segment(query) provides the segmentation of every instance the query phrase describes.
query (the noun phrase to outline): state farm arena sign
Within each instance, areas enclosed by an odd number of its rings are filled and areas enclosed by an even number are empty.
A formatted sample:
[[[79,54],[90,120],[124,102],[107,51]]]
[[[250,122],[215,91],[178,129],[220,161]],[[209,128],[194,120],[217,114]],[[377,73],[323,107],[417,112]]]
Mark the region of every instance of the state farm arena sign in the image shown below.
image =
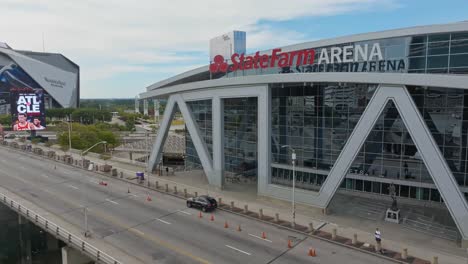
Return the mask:
[[[262,54],[258,51],[252,55],[238,54],[236,53],[231,56],[231,64],[229,64],[222,55],[216,55],[210,65],[209,69],[211,73],[219,73],[234,72],[240,70],[275,68],[278,67],[283,69],[280,73],[296,72],[293,69],[299,72],[383,72],[387,71],[400,72],[406,68],[405,59],[393,60],[384,60],[379,42],[374,44],[354,45],[339,47],[321,48],[317,57],[315,49],[310,49],[294,51],[284,52],[279,48],[271,50],[271,54]]]

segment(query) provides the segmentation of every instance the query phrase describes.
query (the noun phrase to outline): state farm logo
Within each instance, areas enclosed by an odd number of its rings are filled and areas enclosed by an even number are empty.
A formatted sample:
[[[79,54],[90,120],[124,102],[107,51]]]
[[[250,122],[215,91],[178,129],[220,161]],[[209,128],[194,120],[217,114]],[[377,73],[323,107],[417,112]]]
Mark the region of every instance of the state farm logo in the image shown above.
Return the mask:
[[[223,56],[221,55],[216,55],[213,60],[215,61],[210,65],[210,72],[214,73],[221,72],[227,72],[228,66],[228,65],[225,61]]]

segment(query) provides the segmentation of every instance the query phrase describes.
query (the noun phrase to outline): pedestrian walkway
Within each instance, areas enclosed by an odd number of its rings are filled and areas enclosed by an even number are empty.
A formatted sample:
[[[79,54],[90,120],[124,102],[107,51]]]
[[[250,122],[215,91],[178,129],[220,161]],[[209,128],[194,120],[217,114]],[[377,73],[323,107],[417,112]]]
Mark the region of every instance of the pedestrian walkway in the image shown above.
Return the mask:
[[[331,233],[335,227],[338,231],[338,235],[351,239],[356,233],[359,241],[375,245],[374,232],[377,227],[382,231],[382,247],[397,252],[401,252],[403,248],[407,248],[410,255],[431,261],[433,256],[438,256],[439,263],[454,264],[461,264],[468,263],[468,253],[465,249],[461,249],[455,242],[404,228],[400,225],[377,221],[379,213],[370,208],[366,209],[370,213],[370,217],[365,218],[333,213],[333,211],[326,215],[322,214],[321,210],[302,204],[296,204],[296,223],[307,227],[311,222],[315,228]],[[250,211],[257,212],[263,208],[263,214],[273,216],[278,212],[281,220],[291,221],[291,202],[265,197],[257,197],[256,192],[256,186],[250,185],[242,185],[242,191],[231,188],[220,190],[208,185],[202,171],[191,171],[189,172],[177,172],[173,175],[159,176],[154,174],[146,175],[147,179],[153,184],[157,181],[161,186],[167,183],[172,186],[177,183],[179,190],[186,188],[189,193],[208,194],[217,198],[221,198],[226,203],[234,202],[237,207],[242,208],[247,204]],[[127,176],[134,175],[136,171],[145,171],[144,167],[111,160],[104,161],[95,156],[89,156],[85,157],[93,162],[112,165]],[[53,148],[61,156],[67,153]],[[338,193],[334,199],[345,199]],[[80,155],[71,153],[74,158],[80,158]],[[360,215],[366,211],[355,211]]]

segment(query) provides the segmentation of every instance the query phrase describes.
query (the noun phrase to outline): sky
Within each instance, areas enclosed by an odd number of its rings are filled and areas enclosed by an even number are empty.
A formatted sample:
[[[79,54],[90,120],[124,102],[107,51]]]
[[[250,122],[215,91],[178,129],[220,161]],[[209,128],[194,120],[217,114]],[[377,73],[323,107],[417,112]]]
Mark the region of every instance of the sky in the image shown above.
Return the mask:
[[[156,82],[209,63],[209,40],[232,30],[242,30],[247,32],[247,52],[266,50],[290,44],[361,33],[421,25],[447,23],[468,20],[468,2],[464,0],[292,0],[285,1],[269,0],[144,0],[132,1],[110,0],[0,0],[1,11],[0,42],[6,42],[14,49],[62,53],[80,66],[81,98],[132,98],[144,91],[146,87]]]

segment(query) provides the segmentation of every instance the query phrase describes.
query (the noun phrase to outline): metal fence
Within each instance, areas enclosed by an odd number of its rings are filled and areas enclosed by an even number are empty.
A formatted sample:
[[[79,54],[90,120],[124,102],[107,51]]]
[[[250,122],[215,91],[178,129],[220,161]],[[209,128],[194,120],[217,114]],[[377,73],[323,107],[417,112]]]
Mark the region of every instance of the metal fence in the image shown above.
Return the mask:
[[[30,221],[36,225],[42,228],[59,239],[78,250],[92,258],[99,263],[112,264],[121,264],[121,263],[109,255],[101,251],[95,247],[84,241],[79,237],[60,227],[56,224],[39,215],[33,211],[25,207],[3,194],[0,194],[1,200],[3,203],[9,207],[25,217]]]

